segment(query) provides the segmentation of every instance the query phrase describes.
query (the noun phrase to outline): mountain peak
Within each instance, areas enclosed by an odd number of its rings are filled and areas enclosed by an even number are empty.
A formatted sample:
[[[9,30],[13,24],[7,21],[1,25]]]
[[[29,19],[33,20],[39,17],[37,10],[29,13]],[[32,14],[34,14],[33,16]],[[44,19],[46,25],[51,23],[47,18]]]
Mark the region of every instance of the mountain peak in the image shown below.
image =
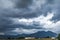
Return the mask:
[[[40,38],[43,37],[41,38],[49,36],[50,37],[56,37],[57,34],[50,31],[44,32],[46,31],[38,31],[38,32],[28,35],[32,37],[38,37]]]

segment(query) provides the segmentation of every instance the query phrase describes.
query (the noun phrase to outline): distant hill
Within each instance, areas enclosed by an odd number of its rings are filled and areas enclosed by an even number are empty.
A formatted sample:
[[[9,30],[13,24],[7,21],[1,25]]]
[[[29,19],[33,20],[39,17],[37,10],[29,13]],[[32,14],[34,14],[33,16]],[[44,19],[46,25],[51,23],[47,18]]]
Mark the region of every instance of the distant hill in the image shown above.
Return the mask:
[[[46,31],[38,31],[38,32],[31,34],[25,34],[13,35],[0,35],[0,38],[9,38],[7,37],[13,38],[24,37],[33,37],[40,38],[49,37],[47,36],[52,37],[56,37],[57,35],[57,34],[50,31],[44,32]]]
[[[28,35],[31,37],[36,37],[38,38],[49,37],[47,36],[52,37],[56,37],[57,34],[50,31],[44,32],[46,31],[39,31],[39,32]]]

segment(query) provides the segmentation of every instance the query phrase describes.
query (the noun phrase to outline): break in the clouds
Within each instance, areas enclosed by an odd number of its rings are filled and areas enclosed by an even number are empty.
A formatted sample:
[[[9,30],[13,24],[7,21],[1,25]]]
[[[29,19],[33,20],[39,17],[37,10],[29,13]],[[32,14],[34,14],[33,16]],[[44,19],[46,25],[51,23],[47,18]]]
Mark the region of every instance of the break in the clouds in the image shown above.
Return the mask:
[[[59,25],[60,27],[60,17],[59,19],[60,13],[60,7],[59,3],[60,5],[60,0],[0,0],[0,33],[3,34],[10,34],[11,32],[11,35],[15,34],[13,35],[19,34],[26,33],[24,34],[29,34],[34,33],[38,31],[51,31],[57,33],[59,33],[60,31],[59,32],[60,28]]]

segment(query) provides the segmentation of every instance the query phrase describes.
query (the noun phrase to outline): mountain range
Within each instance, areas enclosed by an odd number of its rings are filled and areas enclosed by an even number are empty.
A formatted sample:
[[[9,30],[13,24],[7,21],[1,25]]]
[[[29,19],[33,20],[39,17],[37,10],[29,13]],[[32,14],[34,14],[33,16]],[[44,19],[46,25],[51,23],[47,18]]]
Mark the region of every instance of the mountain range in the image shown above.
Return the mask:
[[[38,31],[38,32],[31,34],[22,34],[17,36],[22,37],[34,37],[38,38],[49,37],[47,36],[52,37],[56,37],[57,35],[57,34],[50,31],[44,32],[46,31]]]
[[[57,34],[50,31],[44,32],[46,31],[39,31],[39,32],[31,34],[29,36],[38,38],[49,37],[56,37]]]
[[[12,35],[0,35],[0,38],[6,38],[10,37],[13,38],[24,37],[31,37],[40,38],[49,37],[47,36],[52,37],[56,37],[57,35],[57,34],[50,31],[45,32],[47,31],[38,31],[38,32],[31,34],[24,34]]]

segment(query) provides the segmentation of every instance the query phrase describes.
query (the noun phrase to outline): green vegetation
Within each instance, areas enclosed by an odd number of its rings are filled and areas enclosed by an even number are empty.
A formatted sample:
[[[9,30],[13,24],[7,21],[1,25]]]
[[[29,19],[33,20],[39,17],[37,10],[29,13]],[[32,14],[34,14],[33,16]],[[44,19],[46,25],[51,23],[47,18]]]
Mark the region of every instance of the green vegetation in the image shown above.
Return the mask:
[[[60,35],[59,33],[57,38],[59,39],[57,40],[60,40]]]
[[[20,38],[16,38],[19,39],[25,39],[25,37],[18,37]]]
[[[41,39],[10,39],[13,40],[53,40],[49,38],[43,38]]]

